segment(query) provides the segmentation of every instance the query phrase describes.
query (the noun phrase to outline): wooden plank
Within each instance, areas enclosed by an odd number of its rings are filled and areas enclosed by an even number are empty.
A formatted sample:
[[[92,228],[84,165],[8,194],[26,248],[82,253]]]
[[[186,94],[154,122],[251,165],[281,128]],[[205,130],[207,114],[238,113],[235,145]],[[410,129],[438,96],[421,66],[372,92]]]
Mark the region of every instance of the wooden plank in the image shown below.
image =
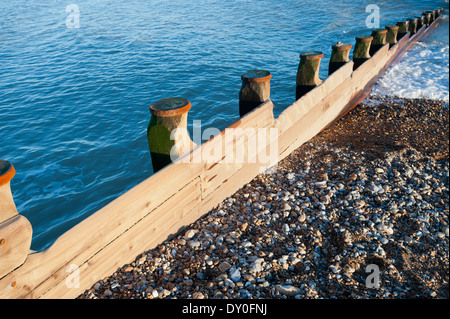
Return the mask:
[[[424,26],[423,26],[418,30],[417,30],[415,34],[411,36],[410,37],[410,42],[413,43],[417,42],[418,41],[422,38],[424,34],[426,29],[428,29]]]
[[[214,191],[208,194],[196,208],[192,221],[195,221],[194,216],[200,217],[207,213],[225,199],[233,194],[243,186],[248,183],[259,174],[262,174],[265,169],[270,166],[266,163],[277,163],[279,160],[279,153],[270,148],[274,147],[278,148],[278,141],[279,139],[278,134],[270,134],[269,129],[278,133],[278,129],[273,127],[267,127],[266,142],[266,146],[261,148],[255,156],[255,162],[246,163],[237,171],[227,179],[222,182]],[[267,161],[264,157],[267,155],[273,156]]]
[[[323,83],[323,84],[326,88],[326,95],[327,95],[332,92],[348,78],[353,72],[353,68],[354,64],[353,61],[349,61],[337,70],[330,75]]]
[[[200,201],[200,180],[197,176],[197,178],[184,187],[177,193],[149,214],[142,219],[87,261],[80,265],[74,265],[77,273],[75,273],[79,282],[73,280],[69,276],[68,285],[65,280],[59,282],[49,290],[44,292],[37,289],[32,293],[45,298],[73,298],[84,292],[85,288],[92,286],[96,281],[109,275],[115,271],[120,267],[131,262],[141,253],[155,247],[178,230],[172,226],[186,223],[186,217],[189,213]],[[61,276],[66,275],[62,273]]]
[[[353,94],[352,88],[353,82],[351,78],[348,78],[330,94],[323,100],[319,103],[304,116],[287,130],[280,134],[278,143],[280,160],[284,158],[318,133],[325,128],[328,123],[327,121],[331,121],[333,119],[326,113],[339,114]]]
[[[223,156],[221,160],[212,163],[208,163],[204,173],[202,176],[202,197],[204,198],[218,187],[227,179],[247,163],[251,161],[251,156],[252,152],[256,151],[257,143],[257,128],[246,128],[244,131],[239,128],[233,128],[230,130],[225,130],[226,132],[217,143],[219,147],[223,147]]]
[[[0,224],[0,278],[4,276],[16,268],[23,264],[29,254],[32,236],[32,227],[28,220],[24,216],[16,215],[1,223]]]
[[[57,272],[64,273],[68,264],[82,264],[141,219],[194,179],[199,176],[203,169],[202,164],[194,164],[176,163],[168,166],[124,194],[62,235],[50,248],[45,251],[30,255],[24,265],[0,281],[0,297],[9,296],[13,298],[24,297],[39,285],[45,285],[42,290],[45,290],[55,285],[58,281],[62,280],[61,276],[54,277]],[[15,288],[11,289],[11,283]]]
[[[207,170],[216,163],[222,160],[224,155],[226,155],[226,151],[230,151],[233,144],[228,140],[229,144],[224,144],[225,140],[223,138],[227,129],[242,129],[240,130],[253,129],[259,127],[264,127],[272,124],[274,119],[273,110],[273,103],[269,100],[267,100],[257,108],[250,112],[218,134],[214,136],[200,146],[193,150],[194,151],[185,158],[190,160],[193,163],[200,163],[205,164],[205,169]],[[211,155],[215,152],[220,155],[215,159],[211,159]]]
[[[258,130],[263,128],[272,126],[274,118],[273,113],[273,105],[271,101],[267,101],[261,107],[248,114],[240,120],[234,123],[213,138],[204,143],[201,148],[202,156],[202,160],[206,162],[204,172],[202,175],[202,198],[206,197],[232,175],[247,163],[252,160],[248,154],[254,154],[251,150],[258,148]],[[209,161],[209,154],[220,155]]]
[[[324,82],[309,92],[287,108],[279,115],[275,121],[275,126],[279,128],[279,133],[281,134],[292,126],[313,108],[318,103],[351,75],[353,71],[353,62],[350,61],[330,75]]]
[[[0,185],[0,223],[7,220],[12,217],[18,214],[12,195],[10,186],[10,182],[8,180],[8,182],[2,185]]]
[[[386,58],[387,53],[389,49],[389,44],[386,44],[376,52],[372,57],[362,64],[353,72],[352,77],[355,83],[359,82],[361,87],[365,86],[367,79],[373,78],[382,67],[381,63],[383,63]]]
[[[228,128],[234,128],[238,127],[242,129],[253,127],[251,128],[258,127],[264,127],[273,122],[274,118],[273,111],[274,106],[271,100],[267,100],[256,108],[229,126]]]

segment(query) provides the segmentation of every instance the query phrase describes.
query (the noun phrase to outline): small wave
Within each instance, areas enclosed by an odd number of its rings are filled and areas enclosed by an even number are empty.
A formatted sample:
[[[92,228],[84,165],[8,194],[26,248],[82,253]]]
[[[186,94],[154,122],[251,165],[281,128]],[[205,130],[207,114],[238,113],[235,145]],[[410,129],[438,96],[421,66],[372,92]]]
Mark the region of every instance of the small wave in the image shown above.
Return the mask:
[[[407,98],[422,98],[449,101],[449,45],[439,41],[434,41],[427,43],[419,42],[408,52],[404,55],[400,61],[389,69],[386,73],[378,82],[372,91],[372,96],[393,96]]]

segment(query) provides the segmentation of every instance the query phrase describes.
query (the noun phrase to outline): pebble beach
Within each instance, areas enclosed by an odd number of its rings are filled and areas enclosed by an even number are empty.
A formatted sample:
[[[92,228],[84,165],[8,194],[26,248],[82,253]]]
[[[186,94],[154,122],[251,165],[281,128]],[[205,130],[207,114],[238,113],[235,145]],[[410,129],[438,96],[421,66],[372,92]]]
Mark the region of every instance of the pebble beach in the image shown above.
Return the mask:
[[[322,299],[448,299],[449,255],[449,109],[448,102],[433,100],[384,97],[369,97],[345,116],[278,163],[277,169],[273,173],[259,175],[207,214],[170,239],[138,256],[132,263],[124,265],[109,277],[101,279],[77,298],[82,299]]]

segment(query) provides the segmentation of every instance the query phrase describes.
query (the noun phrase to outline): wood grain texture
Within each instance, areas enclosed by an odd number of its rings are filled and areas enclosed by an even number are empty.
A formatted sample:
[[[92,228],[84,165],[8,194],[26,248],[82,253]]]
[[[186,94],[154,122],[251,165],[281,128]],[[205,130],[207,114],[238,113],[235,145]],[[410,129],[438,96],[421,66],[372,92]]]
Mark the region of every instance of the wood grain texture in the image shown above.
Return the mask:
[[[23,264],[29,254],[32,236],[32,227],[28,220],[23,216],[17,214],[0,224],[0,278],[4,276],[14,269]]]
[[[0,186],[0,223],[18,214],[13,198],[11,191],[10,184],[9,180],[8,182],[7,182]]]

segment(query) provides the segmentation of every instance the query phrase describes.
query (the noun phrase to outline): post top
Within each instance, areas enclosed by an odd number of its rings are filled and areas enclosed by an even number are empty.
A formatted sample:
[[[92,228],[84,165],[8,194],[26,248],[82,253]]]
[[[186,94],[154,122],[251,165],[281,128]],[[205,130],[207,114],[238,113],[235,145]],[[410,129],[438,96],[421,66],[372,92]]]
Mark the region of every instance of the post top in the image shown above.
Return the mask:
[[[388,29],[399,29],[399,26],[397,25],[386,25],[385,28]]]
[[[400,21],[398,22],[397,23],[398,26],[405,24],[409,24],[409,21]]]
[[[13,165],[7,161],[3,160],[0,159],[0,186],[1,186],[7,183],[13,178],[15,174],[15,170]]]
[[[306,51],[308,52],[304,52],[300,53],[300,57],[301,59],[310,60],[319,59],[323,57],[324,55],[322,52],[318,51]]]
[[[265,70],[251,70],[246,73],[240,76],[243,81],[244,79],[249,81],[250,82],[264,82],[271,79],[272,76],[270,72]]]
[[[333,45],[332,48],[333,49],[339,51],[343,51],[350,50],[352,47],[353,46],[349,43],[342,43],[338,42],[338,43]]]
[[[387,30],[385,29],[373,29],[372,32],[372,34],[380,34],[387,33]]]
[[[184,98],[178,97],[173,97],[169,98],[165,98],[161,100],[150,105],[150,112],[155,115],[160,116],[171,116],[180,115],[186,113],[191,107],[190,101]]]
[[[373,36],[369,35],[364,35],[362,36],[357,36],[356,39],[357,40],[364,42],[368,42],[373,40]]]

